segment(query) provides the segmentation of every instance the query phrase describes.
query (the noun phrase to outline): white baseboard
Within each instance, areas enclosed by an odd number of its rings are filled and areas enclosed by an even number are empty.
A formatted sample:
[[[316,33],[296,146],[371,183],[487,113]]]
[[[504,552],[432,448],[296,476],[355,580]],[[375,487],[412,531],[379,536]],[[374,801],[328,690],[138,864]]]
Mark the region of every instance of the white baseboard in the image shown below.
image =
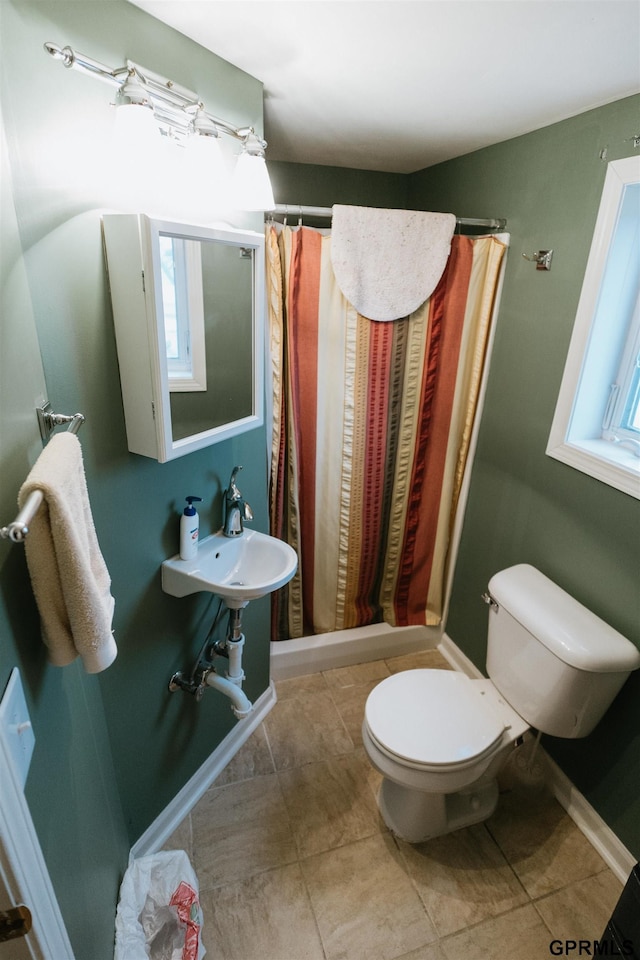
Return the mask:
[[[438,650],[453,668],[474,679],[481,679],[486,676],[476,666],[460,649],[445,632],[438,646]]]
[[[253,710],[247,717],[240,720],[173,799],[134,844],[129,855],[130,860],[158,852],[178,826],[254,731],[262,722],[276,703],[275,687],[272,681],[268,688],[255,702]]]
[[[543,750],[548,772],[547,782],[560,804],[621,882],[625,884],[637,860],[573,784],[551,757]]]
[[[395,656],[399,656],[436,647],[441,635],[441,628],[430,628],[423,626],[393,627],[384,623],[271,643],[271,675],[274,680],[281,680],[322,671]]]
[[[546,751],[540,748],[544,758],[547,775],[547,785],[568,815],[622,883],[625,883],[636,862],[634,857]],[[482,678],[483,674],[445,633],[438,648],[447,661],[456,669],[473,678]]]

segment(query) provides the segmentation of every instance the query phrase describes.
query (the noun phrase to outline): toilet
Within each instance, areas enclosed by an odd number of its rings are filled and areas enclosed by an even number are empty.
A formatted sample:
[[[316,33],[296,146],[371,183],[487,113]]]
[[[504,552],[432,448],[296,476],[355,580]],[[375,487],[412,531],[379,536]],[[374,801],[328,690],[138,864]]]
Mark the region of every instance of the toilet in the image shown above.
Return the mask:
[[[584,737],[593,730],[630,674],[640,666],[639,649],[532,566],[521,563],[493,575],[484,598],[489,605],[487,671],[489,679],[472,679],[456,671],[429,669],[409,670],[390,676],[375,687],[367,699],[363,727],[363,743],[371,763],[383,776],[378,798],[381,815],[392,832],[411,843],[417,843],[484,820],[494,812],[498,797],[497,774],[529,728],[564,739]]]

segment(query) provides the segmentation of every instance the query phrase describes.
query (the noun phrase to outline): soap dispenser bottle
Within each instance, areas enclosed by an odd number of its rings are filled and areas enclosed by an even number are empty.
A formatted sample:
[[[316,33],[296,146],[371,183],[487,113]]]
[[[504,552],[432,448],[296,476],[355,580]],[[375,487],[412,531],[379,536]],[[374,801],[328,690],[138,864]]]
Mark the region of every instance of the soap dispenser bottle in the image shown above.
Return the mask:
[[[184,560],[190,560],[195,558],[197,553],[199,532],[199,516],[193,504],[194,501],[200,502],[202,498],[194,496],[188,496],[186,499],[188,505],[184,509],[180,524],[180,558]]]

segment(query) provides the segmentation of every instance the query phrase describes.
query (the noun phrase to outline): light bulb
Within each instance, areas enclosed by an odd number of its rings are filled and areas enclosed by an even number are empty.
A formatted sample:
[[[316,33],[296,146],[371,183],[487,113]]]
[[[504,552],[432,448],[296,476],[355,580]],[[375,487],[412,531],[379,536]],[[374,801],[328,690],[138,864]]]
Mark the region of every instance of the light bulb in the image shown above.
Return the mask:
[[[232,180],[232,190],[233,204],[236,209],[248,211],[263,211],[273,209],[275,205],[273,193],[264,157],[244,151],[238,158]]]
[[[228,178],[221,147],[218,137],[208,135],[196,134],[190,138],[187,145],[188,159],[188,164],[195,178],[202,184],[213,181],[216,186]]]
[[[155,120],[153,106],[143,85],[136,73],[132,70],[118,90],[116,102],[116,137],[124,148],[148,151],[150,143],[157,142],[159,135],[159,129]]]
[[[115,135],[125,149],[147,149],[152,144],[157,144],[159,137],[159,131],[152,108],[148,106],[131,102],[118,105],[116,109]]]

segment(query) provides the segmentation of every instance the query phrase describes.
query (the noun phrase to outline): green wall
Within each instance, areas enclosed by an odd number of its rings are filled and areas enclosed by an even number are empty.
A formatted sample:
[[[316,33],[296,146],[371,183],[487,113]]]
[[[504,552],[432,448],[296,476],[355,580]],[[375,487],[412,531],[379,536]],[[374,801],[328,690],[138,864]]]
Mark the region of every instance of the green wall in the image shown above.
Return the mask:
[[[474,217],[506,216],[511,241],[484,411],[455,576],[447,632],[476,665],[483,668],[486,648],[486,614],[479,598],[493,572],[517,562],[532,563],[611,625],[640,645],[640,529],[638,500],[544,455],[565,362],[607,165],[599,156],[606,147],[608,161],[632,154],[640,97],[632,97],[411,176],[410,206]],[[640,676],[634,674],[594,733],[579,742],[545,738],[550,754],[634,855],[640,858]],[[551,273],[540,272],[521,256],[543,248],[555,250]]]
[[[276,203],[289,204],[300,203],[313,206],[331,206],[335,203],[342,204],[368,205],[395,208],[407,208],[409,178],[404,175],[349,168],[269,161],[268,165]],[[328,226],[328,221],[311,219],[305,216],[304,225]],[[295,215],[288,221],[295,224]]]
[[[0,690],[15,665],[21,669],[37,745],[25,791],[77,960],[102,960],[112,956],[115,904],[129,848],[236,724],[227,698],[210,690],[199,705],[184,693],[168,694],[167,683],[174,670],[190,669],[212,618],[205,597],[174,599],[160,591],[160,563],[177,551],[179,514],[186,494],[201,495],[201,536],[220,527],[222,493],[234,464],[244,464],[241,488],[253,508],[257,529],[268,530],[265,429],[260,429],[162,466],[127,451],[111,310],[101,240],[101,212],[122,209],[118,192],[137,171],[138,158],[122,152],[106,165],[114,88],[56,63],[42,50],[44,41],[70,46],[115,68],[130,58],[199,92],[213,114],[262,130],[262,84],[124,1],[4,0],[0,5],[2,48],[2,109],[8,144],[3,158],[0,387],[3,412],[0,440],[0,525],[13,520],[18,489],[41,448],[35,418],[36,397],[43,392],[42,368],[50,401],[58,412],[82,412],[87,418],[80,435],[97,535],[112,577],[118,659],[105,673],[88,677],[78,662],[61,670],[47,665],[22,547],[0,540]],[[269,675],[269,599],[250,604],[245,617],[245,690],[253,701],[267,688]],[[243,214],[234,225],[260,230],[262,217]],[[180,211],[169,188],[161,199],[170,217]],[[228,160],[237,145],[224,138]]]

